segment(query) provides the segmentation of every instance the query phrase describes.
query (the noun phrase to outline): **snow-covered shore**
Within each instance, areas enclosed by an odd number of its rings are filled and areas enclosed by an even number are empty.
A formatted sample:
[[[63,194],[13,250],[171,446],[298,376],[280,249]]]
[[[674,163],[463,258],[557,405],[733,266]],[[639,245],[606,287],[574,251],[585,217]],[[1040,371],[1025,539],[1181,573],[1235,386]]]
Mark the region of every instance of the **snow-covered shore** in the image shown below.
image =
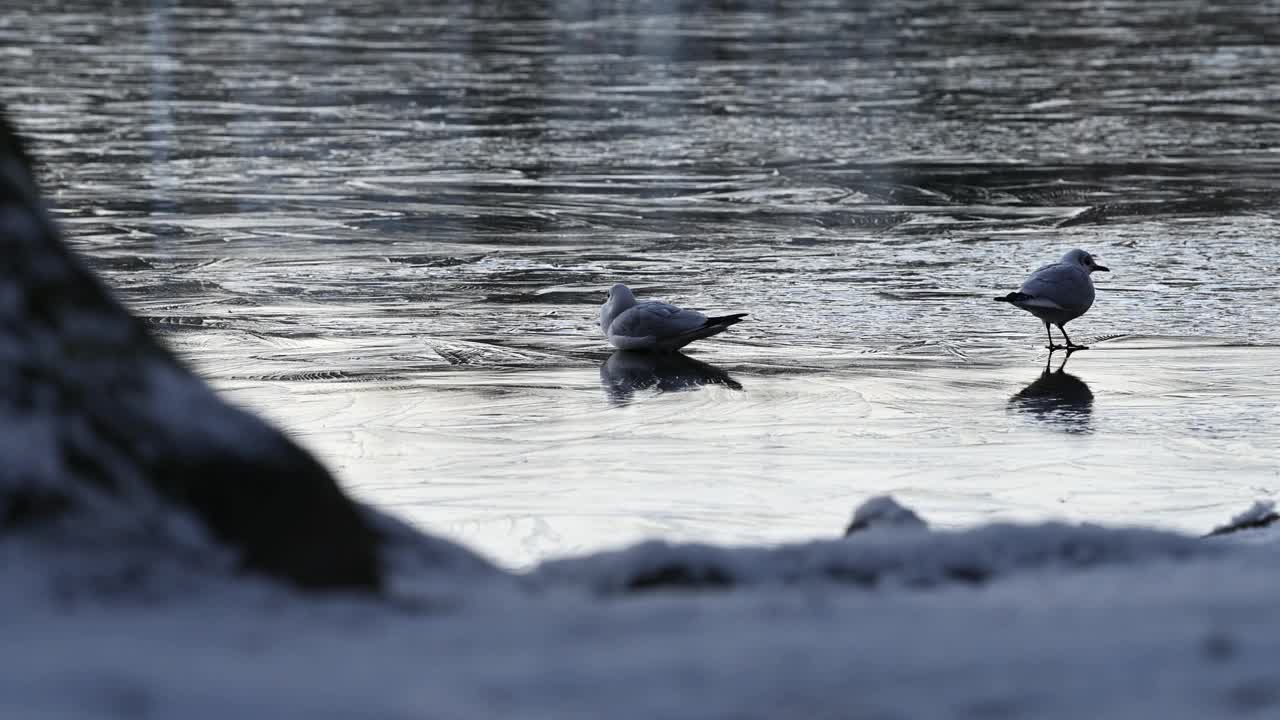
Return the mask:
[[[958,533],[875,527],[847,538],[773,548],[643,545],[627,550],[547,563],[518,577],[478,564],[459,548],[404,537],[386,600],[357,594],[309,594],[264,580],[170,563],[150,563],[146,583],[121,567],[115,583],[85,571],[84,554],[9,545],[0,600],[6,652],[0,655],[0,717],[40,717],[531,717],[876,717],[1199,718],[1264,716],[1280,707],[1280,559],[1274,526],[1208,540],[1152,531],[1047,525],[983,527]]]

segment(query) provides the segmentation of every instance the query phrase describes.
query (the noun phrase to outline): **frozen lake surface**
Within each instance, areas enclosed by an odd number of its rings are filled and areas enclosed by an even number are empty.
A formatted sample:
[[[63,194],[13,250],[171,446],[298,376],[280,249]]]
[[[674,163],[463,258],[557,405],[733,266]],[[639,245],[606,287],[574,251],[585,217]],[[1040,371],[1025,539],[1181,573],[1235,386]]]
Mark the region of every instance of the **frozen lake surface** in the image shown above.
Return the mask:
[[[1014,11],[983,2],[962,13],[933,0],[847,10],[842,3],[625,4],[606,10],[573,3],[443,4],[407,17],[396,2],[203,4],[105,13],[89,2],[35,2],[4,17],[0,52],[13,80],[0,96],[35,142],[50,200],[73,243],[165,340],[235,400],[276,420],[325,460],[358,497],[514,566],[651,537],[761,543],[838,533],[861,498],[889,491],[945,528],[1001,519],[1136,523],[1202,531],[1280,486],[1280,331],[1275,320],[1280,58],[1273,17],[1188,2],[1046,3]],[[703,365],[651,368],[611,359],[595,320],[605,289],[614,282],[706,312],[751,312],[751,319],[689,350]],[[1096,306],[1067,329],[1093,347],[1045,370],[1042,327],[1029,315],[990,300],[1072,246],[1088,249],[1114,272],[1099,276]]]

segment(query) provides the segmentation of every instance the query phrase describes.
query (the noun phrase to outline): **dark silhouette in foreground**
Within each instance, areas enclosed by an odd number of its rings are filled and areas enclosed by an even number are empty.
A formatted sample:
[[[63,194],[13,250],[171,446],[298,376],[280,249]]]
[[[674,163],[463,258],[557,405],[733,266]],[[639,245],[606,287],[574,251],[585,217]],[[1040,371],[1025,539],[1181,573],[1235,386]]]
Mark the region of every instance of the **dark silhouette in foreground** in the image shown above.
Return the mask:
[[[1076,376],[1065,372],[1065,367],[1073,351],[1069,349],[1058,370],[1051,370],[1052,352],[1046,360],[1046,365],[1038,378],[1010,398],[1009,405],[1020,412],[1042,421],[1059,427],[1068,432],[1088,432],[1094,397],[1087,384]]]
[[[654,389],[665,392],[688,390],[708,385],[719,385],[735,390],[741,390],[742,386],[730,377],[726,371],[678,352],[668,353],[655,353],[619,350],[614,352],[600,368],[601,380],[609,397],[618,402],[628,402],[637,390]]]
[[[1280,520],[1280,514],[1276,514],[1274,503],[1270,501],[1261,501],[1254,504],[1249,510],[1236,516],[1228,523],[1217,527],[1204,537],[1212,537],[1236,533],[1242,531],[1267,527]]]
[[[236,550],[243,568],[265,573],[307,588],[377,588],[382,584],[378,537],[364,510],[348,499],[325,468],[304,450],[256,417],[224,403],[151,335],[66,246],[40,200],[28,155],[0,109],[0,414],[4,461],[0,468],[0,537],[21,531],[73,529],[82,536],[99,532],[104,539],[124,526],[165,539],[164,518],[176,507],[190,512],[216,539]]]
[[[845,537],[874,528],[889,528],[927,530],[928,526],[914,511],[900,504],[891,496],[876,496],[866,501],[858,507],[844,533]]]

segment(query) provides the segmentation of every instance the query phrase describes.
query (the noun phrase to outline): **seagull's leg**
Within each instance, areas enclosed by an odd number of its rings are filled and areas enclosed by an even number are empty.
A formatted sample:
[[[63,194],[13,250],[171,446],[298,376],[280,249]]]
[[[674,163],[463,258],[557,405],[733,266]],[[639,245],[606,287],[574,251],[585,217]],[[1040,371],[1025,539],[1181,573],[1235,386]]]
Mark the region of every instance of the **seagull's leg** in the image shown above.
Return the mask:
[[[1066,348],[1070,351],[1089,349],[1088,346],[1078,345],[1074,344],[1069,338],[1063,325],[1059,324],[1058,326],[1066,341]]]
[[[1054,344],[1050,328],[1050,325],[1048,321],[1044,321],[1045,326],[1048,339],[1048,343],[1047,348],[1051,353],[1059,349],[1063,349],[1064,346],[1061,346]]]

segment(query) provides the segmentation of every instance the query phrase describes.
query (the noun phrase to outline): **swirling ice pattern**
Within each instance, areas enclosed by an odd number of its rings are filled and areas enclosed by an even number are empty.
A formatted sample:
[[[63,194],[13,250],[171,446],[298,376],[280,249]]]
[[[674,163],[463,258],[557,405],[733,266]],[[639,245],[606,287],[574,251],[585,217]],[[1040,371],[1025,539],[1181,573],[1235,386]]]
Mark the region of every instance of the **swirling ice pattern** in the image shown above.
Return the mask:
[[[1042,3],[1020,9],[1015,22],[994,2],[959,9],[931,0],[887,4],[638,2],[608,9],[566,2],[448,5],[407,16],[392,2],[199,4],[104,13],[89,1],[36,3],[8,14],[0,46],[14,83],[0,91],[38,147],[52,204],[73,241],[149,325],[207,375],[292,428],[374,502],[395,503],[511,562],[648,535],[754,540],[838,530],[854,497],[892,489],[941,522],[1064,515],[1095,520],[1152,520],[1198,528],[1275,485],[1275,289],[1279,126],[1270,98],[1280,78],[1274,16],[1191,2]],[[752,315],[693,354],[730,374],[742,392],[714,383],[691,392],[640,391],[630,403],[611,404],[598,373],[609,352],[593,323],[605,289],[614,282],[700,310]],[[1067,368],[1093,395],[1084,424],[1067,425],[1042,396],[1036,414],[1009,400],[1039,377],[1040,325],[989,300],[1070,247],[1085,247],[1113,270],[1071,337],[1094,347]]]

